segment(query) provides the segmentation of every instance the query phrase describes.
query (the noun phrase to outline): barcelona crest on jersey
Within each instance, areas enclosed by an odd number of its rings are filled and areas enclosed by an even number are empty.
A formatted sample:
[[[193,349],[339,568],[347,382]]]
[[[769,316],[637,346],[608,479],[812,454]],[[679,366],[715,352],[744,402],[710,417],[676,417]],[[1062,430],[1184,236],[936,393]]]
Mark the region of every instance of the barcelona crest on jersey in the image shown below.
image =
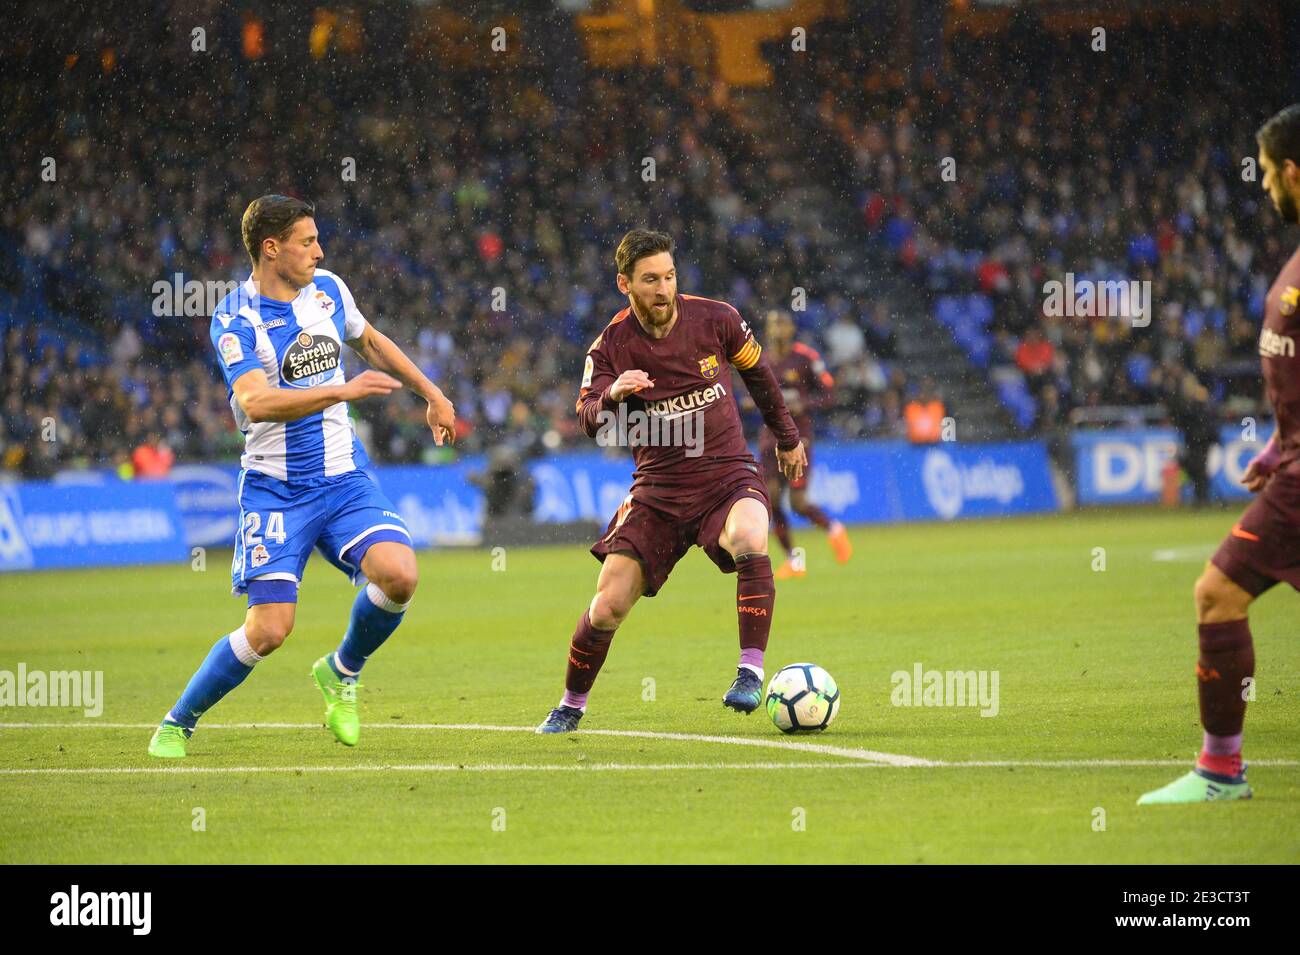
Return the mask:
[[[1284,316],[1288,316],[1294,313],[1296,309],[1298,300],[1300,300],[1300,290],[1292,286],[1287,286],[1284,290],[1279,303],[1279,311]]]
[[[707,379],[712,379],[718,376],[719,368],[719,364],[716,355],[710,354],[708,357],[699,359],[700,373]]]

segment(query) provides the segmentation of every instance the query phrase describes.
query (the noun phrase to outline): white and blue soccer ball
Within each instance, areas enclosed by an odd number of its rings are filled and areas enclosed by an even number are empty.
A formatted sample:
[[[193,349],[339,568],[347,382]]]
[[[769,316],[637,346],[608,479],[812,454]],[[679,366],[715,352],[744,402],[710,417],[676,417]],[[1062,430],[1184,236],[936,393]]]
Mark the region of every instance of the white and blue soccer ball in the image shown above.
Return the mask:
[[[809,663],[794,663],[783,668],[774,674],[768,685],[766,700],[766,709],[773,722],[782,732],[789,733],[822,731],[829,727],[838,713],[840,702],[840,693],[834,678],[822,667]]]

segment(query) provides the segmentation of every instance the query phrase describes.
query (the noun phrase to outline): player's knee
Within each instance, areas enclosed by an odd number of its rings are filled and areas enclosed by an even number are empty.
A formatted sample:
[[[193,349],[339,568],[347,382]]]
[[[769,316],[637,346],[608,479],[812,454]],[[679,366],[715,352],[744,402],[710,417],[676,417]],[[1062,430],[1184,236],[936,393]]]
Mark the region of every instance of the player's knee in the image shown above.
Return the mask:
[[[400,604],[409,603],[413,598],[418,582],[418,571],[413,563],[409,566],[401,566],[393,569],[379,584],[380,588],[388,599]]]
[[[1245,613],[1250,602],[1249,595],[1244,591],[1234,586],[1221,574],[1207,568],[1197,580],[1194,586],[1194,598],[1198,617],[1203,623],[1208,619],[1212,622],[1218,618],[1231,619],[1238,618]]]
[[[633,599],[628,599],[609,590],[599,590],[593,599],[588,612],[589,619],[593,627],[600,630],[614,630],[626,619],[634,603]]]
[[[1224,599],[1223,591],[1216,577],[1206,570],[1197,579],[1193,588],[1193,595],[1198,614],[1203,615],[1208,611],[1216,608]]]
[[[259,618],[250,620],[245,625],[245,635],[252,650],[260,656],[264,657],[280,647],[292,630],[293,619],[277,618],[265,619]]]
[[[766,524],[761,525],[747,523],[735,528],[729,538],[726,548],[733,556],[741,554],[752,553],[767,554],[767,529]]]
[[[418,565],[413,551],[408,547],[384,542],[376,545],[368,551],[362,561],[362,570],[370,581],[376,585],[388,599],[399,604],[408,604],[414,595],[418,582]]]

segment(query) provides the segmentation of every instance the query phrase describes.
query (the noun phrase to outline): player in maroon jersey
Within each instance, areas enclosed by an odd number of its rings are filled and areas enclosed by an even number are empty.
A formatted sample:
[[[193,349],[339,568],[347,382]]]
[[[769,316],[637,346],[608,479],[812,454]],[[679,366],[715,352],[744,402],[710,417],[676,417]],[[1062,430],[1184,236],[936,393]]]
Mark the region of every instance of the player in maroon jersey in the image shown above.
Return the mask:
[[[1252,697],[1255,657],[1248,617],[1250,603],[1280,581],[1300,590],[1300,359],[1297,355],[1300,331],[1300,248],[1282,268],[1266,297],[1259,348],[1266,394],[1276,416],[1276,431],[1263,451],[1250,462],[1242,482],[1257,495],[1218,549],[1195,585],[1200,651],[1196,670],[1201,721],[1204,731],[1202,751],[1193,770],[1166,786],[1141,796],[1139,804],[1179,803],[1251,797],[1241,756],[1242,732],[1247,698]],[[1300,222],[1300,105],[1296,104],[1276,114],[1256,133],[1264,187],[1284,221]]]
[[[636,466],[630,492],[591,551],[602,563],[595,596],[577,624],[569,650],[564,696],[537,732],[558,733],[575,730],[616,630],[641,595],[654,596],[665,583],[674,565],[695,544],[725,573],[736,572],[740,657],[735,680],[723,699],[724,706],[749,714],[762,702],[764,655],[772,621],[775,587],[767,550],[769,502],[757,465],[746,444],[727,366],[737,368],[768,426],[777,434],[779,465],[788,477],[797,481],[807,463],[804,448],[775,378],[750,328],[735,309],[724,302],[677,293],[672,238],[662,233],[635,228],[624,236],[615,254],[618,288],[630,300],[589,347],[576,408],[586,433],[602,443],[630,444]]]
[[[791,509],[825,531],[836,560],[844,564],[851,558],[852,548],[844,526],[807,498],[812,466],[812,412],[830,408],[834,401],[833,380],[817,350],[795,340],[796,327],[791,314],[775,308],[766,315],[766,354],[782,390],[783,396],[799,430],[809,462],[798,480],[786,479],[779,466],[775,436],[765,428],[759,438],[760,456],[769,497],[772,503],[773,528],[788,557],[775,574],[776,580],[804,576],[806,569],[804,560],[795,558],[789,523],[782,502],[782,492],[788,485]]]

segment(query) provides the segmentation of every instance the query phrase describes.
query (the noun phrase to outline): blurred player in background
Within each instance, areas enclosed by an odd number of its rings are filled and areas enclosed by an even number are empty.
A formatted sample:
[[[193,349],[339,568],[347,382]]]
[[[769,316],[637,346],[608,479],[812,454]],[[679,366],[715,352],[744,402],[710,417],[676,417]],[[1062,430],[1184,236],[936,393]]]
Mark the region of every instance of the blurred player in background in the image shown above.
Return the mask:
[[[622,238],[615,255],[618,288],[630,300],[589,347],[576,410],[587,434],[604,441],[614,416],[623,414],[628,438],[636,465],[631,490],[591,552],[602,562],[596,593],[571,640],[563,698],[538,729],[539,733],[573,732],[585,711],[588,694],[607,655],[615,631],[641,596],[654,596],[665,583],[675,563],[698,544],[724,573],[736,572],[740,657],[735,678],[722,704],[745,714],[757,709],[763,693],[763,658],[771,628],[775,590],[768,546],[769,500],[757,465],[746,444],[727,366],[738,370],[769,428],[776,432],[777,460],[785,476],[798,481],[806,464],[805,450],[777,383],[747,322],[727,303],[677,292],[672,238],[662,233],[634,228]],[[700,425],[700,441],[634,442],[630,434],[648,421],[688,423],[686,416]]]
[[[763,429],[759,437],[760,458],[769,497],[772,503],[773,528],[788,557],[774,575],[779,579],[801,577],[807,572],[804,561],[793,557],[794,547],[782,499],[784,490],[788,485],[791,510],[826,531],[836,561],[846,564],[853,552],[846,529],[808,499],[808,490],[811,474],[813,412],[828,409],[834,402],[833,379],[817,350],[795,340],[796,326],[792,316],[784,310],[772,309],[766,315],[767,358],[780,385],[785,402],[798,427],[809,462],[798,479],[788,479],[779,466],[775,435],[768,429]],[[752,407],[752,401],[745,401],[746,407]]]
[[[1193,770],[1168,785],[1140,797],[1139,804],[1181,803],[1251,798],[1241,754],[1245,708],[1255,671],[1255,656],[1248,618],[1249,604],[1280,581],[1300,590],[1300,354],[1300,252],[1299,248],[1283,267],[1267,294],[1259,349],[1266,394],[1276,416],[1276,431],[1263,451],[1250,462],[1242,482],[1257,496],[1219,547],[1195,586],[1200,652],[1196,670],[1204,746]],[[1293,105],[1275,115],[1256,133],[1264,187],[1285,223],[1300,223],[1300,105]]]
[[[364,470],[370,461],[353,430],[346,402],[390,393],[406,384],[429,402],[426,420],[438,445],[455,440],[454,407],[398,346],[367,323],[342,279],[316,266],[323,257],[311,204],[282,195],[268,195],[251,202],[242,219],[242,237],[253,265],[250,278],[216,307],[209,332],[228,386],[228,400],[245,442],[239,486],[240,525],[236,533],[231,592],[249,596],[244,625],[219,638],[155,733],[147,750],[155,757],[183,757],[198,719],[251,673],[253,666],[280,646],[293,627],[300,579],[314,546],[356,584],[363,576],[367,582],[354,601],[350,622],[337,650],[316,662],[311,673],[326,702],[326,724],[339,741],[350,746],[358,742],[357,679],[367,658],[394,632],[409,605],[417,583],[417,566],[409,532],[390,501]],[[347,380],[341,363],[344,342],[374,368]]]

